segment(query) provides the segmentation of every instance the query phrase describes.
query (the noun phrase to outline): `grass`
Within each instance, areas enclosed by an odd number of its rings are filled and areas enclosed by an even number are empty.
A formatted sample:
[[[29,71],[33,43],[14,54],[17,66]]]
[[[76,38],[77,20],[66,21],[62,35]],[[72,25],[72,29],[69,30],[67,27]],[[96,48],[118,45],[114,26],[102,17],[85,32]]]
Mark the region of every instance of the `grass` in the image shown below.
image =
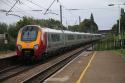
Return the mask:
[[[119,53],[124,56],[125,56],[125,49],[121,48],[123,49],[118,49],[115,51]]]

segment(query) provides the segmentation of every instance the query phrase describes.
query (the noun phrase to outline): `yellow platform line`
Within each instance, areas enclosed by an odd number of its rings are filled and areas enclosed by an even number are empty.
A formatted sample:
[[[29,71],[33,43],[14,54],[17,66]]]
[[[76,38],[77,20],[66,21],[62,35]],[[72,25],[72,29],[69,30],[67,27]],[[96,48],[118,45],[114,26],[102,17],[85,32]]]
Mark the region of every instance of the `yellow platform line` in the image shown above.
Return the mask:
[[[94,52],[90,60],[89,61],[89,62],[86,67],[81,74],[79,78],[76,83],[81,83],[81,81],[83,78],[87,70],[91,64],[91,63],[93,60],[96,54],[96,52]]]

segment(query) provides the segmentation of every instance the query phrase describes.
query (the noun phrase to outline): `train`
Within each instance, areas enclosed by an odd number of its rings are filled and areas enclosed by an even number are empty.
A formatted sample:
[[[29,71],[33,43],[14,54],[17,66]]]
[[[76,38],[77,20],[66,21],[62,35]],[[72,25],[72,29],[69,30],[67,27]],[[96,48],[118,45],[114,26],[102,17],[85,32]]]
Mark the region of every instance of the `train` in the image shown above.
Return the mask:
[[[51,29],[46,27],[42,27],[38,25],[27,25],[23,27],[19,30],[17,38],[16,47],[16,52],[18,57],[27,57],[37,60],[41,58],[42,57],[44,57],[44,54],[48,53],[55,52],[60,49],[63,49],[78,45],[93,41],[97,40],[101,38],[101,34],[95,34],[79,32],[75,32],[66,30],[61,30]]]

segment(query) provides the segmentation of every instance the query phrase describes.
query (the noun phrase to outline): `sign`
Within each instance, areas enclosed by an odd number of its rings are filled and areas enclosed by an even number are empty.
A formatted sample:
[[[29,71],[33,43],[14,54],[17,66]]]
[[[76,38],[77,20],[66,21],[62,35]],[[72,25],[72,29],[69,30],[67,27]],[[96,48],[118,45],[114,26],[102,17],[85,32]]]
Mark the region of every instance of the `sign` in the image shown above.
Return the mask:
[[[5,34],[0,34],[0,40],[5,39]]]
[[[4,44],[8,44],[8,40],[4,40]]]

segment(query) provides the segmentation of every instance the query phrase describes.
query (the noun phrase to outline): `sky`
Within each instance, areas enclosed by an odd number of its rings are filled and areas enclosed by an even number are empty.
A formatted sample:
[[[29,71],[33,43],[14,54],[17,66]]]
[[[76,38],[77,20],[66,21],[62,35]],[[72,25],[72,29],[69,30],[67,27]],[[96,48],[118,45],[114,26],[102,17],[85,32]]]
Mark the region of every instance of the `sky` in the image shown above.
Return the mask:
[[[20,0],[20,4],[19,2],[10,10],[14,12],[9,12],[9,14],[14,14],[18,16],[9,15],[6,16],[6,12],[3,12],[3,10],[9,11],[12,6],[13,6],[16,1],[17,0],[0,0],[0,22],[4,22],[8,24],[10,24],[15,23],[21,19],[20,17],[26,16],[28,16],[32,17],[36,19],[47,19],[52,18],[58,20],[60,20],[60,15],[59,8],[61,4],[62,6],[63,23],[65,26],[79,24],[79,16],[81,17],[81,21],[83,21],[85,19],[89,19],[91,14],[92,13],[93,13],[94,19],[98,26],[100,30],[106,30],[111,29],[111,28],[117,21],[117,20],[119,17],[120,12],[117,4],[123,4],[125,3],[125,0],[59,0],[59,2],[55,1],[53,5],[52,5],[47,13],[47,14],[44,15],[44,14],[46,10],[50,5],[53,1],[54,0]],[[125,5],[120,5],[120,7],[125,9]],[[111,6],[107,6],[110,4],[115,4],[117,5]],[[69,9],[80,9],[78,10],[67,10]],[[41,11],[32,11],[34,10],[43,10]]]

